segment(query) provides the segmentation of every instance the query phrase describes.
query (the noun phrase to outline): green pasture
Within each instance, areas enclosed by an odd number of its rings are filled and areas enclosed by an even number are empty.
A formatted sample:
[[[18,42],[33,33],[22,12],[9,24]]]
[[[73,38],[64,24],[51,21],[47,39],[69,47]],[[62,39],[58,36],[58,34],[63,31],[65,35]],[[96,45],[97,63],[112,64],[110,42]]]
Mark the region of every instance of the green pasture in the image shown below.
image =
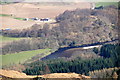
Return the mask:
[[[24,20],[26,18],[22,18],[13,16],[6,14],[0,14],[1,17],[8,17],[19,20]]]
[[[118,4],[117,2],[99,2],[95,3],[95,5],[96,7],[103,6],[115,5],[117,8]]]
[[[7,66],[15,64],[23,63],[28,60],[37,55],[37,54],[41,54],[41,57],[44,57],[50,54],[50,50],[52,49],[39,49],[39,50],[25,51],[17,53],[8,54],[4,55],[0,55],[0,58],[2,58],[2,61],[1,60],[0,62],[2,62],[2,67],[3,66]],[[43,53],[44,53],[44,54],[43,55]]]
[[[4,17],[2,16],[6,17],[9,17],[11,15],[5,14],[0,14],[0,16]]]
[[[0,36],[0,42],[6,42],[18,40],[23,39],[27,39],[25,38],[20,38],[10,37]]]
[[[16,17],[14,19],[20,20],[24,20],[26,18],[22,18]]]

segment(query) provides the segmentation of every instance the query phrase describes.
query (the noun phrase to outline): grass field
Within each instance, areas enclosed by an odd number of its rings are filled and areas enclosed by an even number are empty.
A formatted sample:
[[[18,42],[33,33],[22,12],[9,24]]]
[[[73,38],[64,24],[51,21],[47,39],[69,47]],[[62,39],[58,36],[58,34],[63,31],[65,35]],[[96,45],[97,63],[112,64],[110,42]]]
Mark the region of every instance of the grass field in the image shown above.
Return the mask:
[[[9,17],[11,15],[5,14],[0,14],[0,16],[5,17]]]
[[[27,38],[18,38],[10,37],[0,36],[0,48],[7,44],[11,42],[20,40],[25,39],[29,39]]]
[[[0,42],[8,42],[18,40],[23,39],[27,39],[25,38],[18,38],[10,37],[0,36]]]
[[[0,62],[2,62],[2,67],[3,66],[7,66],[6,65],[8,66],[14,64],[24,63],[25,61],[30,59],[38,54],[42,54],[41,57],[44,57],[50,54],[50,50],[52,49],[39,49],[39,50],[25,51],[17,53],[12,54],[0,55],[0,58],[2,58],[2,61],[1,60]],[[43,55],[43,53],[44,53],[44,54]]]
[[[1,17],[8,17],[19,20],[24,20],[26,18],[14,17],[10,16],[12,15],[4,14],[0,14]]]
[[[98,2],[94,5],[97,7],[102,6],[106,6],[113,5],[118,6],[118,3],[116,2]]]
[[[14,19],[20,20],[24,20],[26,18],[22,18],[16,17]]]

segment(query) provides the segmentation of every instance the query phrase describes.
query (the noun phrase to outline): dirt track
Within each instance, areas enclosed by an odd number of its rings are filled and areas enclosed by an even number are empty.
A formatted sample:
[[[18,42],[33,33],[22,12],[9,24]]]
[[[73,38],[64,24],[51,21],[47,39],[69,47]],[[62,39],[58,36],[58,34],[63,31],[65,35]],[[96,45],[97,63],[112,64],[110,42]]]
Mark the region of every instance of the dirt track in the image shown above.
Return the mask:
[[[2,6],[2,10],[0,10],[0,14],[6,14],[11,15],[16,17],[25,18],[30,18],[34,17],[43,18],[54,18],[65,11],[66,10],[73,10],[77,8],[81,8],[82,9],[86,8],[90,8],[91,4],[89,3],[85,3],[81,2],[83,3],[79,3],[67,5],[61,5],[63,6],[57,5],[59,6],[55,5],[42,5],[38,4],[38,5],[26,3],[18,3],[14,4],[0,5],[1,8]],[[0,20],[0,22],[3,25],[0,25],[0,30],[1,28],[3,29],[8,28],[17,29],[21,29],[29,27],[33,25],[34,24],[36,23],[31,21],[30,22],[28,21],[24,21],[18,20],[8,17],[0,17],[1,20],[2,18],[2,22]]]

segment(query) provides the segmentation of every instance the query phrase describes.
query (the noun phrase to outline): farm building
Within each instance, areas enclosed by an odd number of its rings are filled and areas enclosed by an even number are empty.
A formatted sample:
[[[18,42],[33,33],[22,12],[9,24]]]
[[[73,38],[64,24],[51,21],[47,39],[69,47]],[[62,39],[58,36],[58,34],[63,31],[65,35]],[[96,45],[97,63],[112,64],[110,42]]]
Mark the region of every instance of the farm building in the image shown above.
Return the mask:
[[[5,30],[12,30],[10,28],[6,28]]]
[[[56,22],[56,20],[48,18],[42,18],[41,17],[40,22]]]
[[[39,20],[39,18],[29,18],[32,20]]]
[[[0,29],[0,31],[5,31],[12,30],[10,28],[6,28],[4,29]]]
[[[56,22],[56,20],[55,19],[45,18],[25,18],[24,21],[29,21],[30,20],[39,22],[43,22],[47,23],[52,22]]]
[[[91,3],[91,9],[95,9],[95,3]]]
[[[100,7],[95,7],[95,9],[103,9],[105,7],[102,6],[98,6]]]
[[[49,21],[49,18],[43,18],[41,19],[39,20],[41,21]]]
[[[26,21],[27,21],[30,19],[28,18],[23,19]]]

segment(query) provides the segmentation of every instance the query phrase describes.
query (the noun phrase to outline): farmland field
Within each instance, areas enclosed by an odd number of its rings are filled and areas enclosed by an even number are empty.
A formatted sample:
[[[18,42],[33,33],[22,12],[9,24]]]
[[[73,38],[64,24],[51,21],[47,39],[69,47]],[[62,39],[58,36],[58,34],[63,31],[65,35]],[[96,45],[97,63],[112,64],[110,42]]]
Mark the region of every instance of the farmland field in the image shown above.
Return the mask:
[[[0,16],[4,17],[2,16],[6,17],[9,17],[11,15],[4,14],[0,14]]]
[[[0,42],[5,42],[18,40],[22,39],[26,39],[24,38],[20,38],[10,37],[0,36]]]
[[[0,14],[0,20],[3,20],[1,21],[0,22],[3,24],[1,25],[0,23],[0,29],[4,29],[8,28],[13,29],[22,29],[31,27],[34,24],[40,24],[40,23],[33,21],[23,21],[24,18],[36,18],[34,17],[41,18],[51,18],[53,19],[60,14],[67,10],[73,10],[77,8],[83,9],[88,8],[90,8],[90,3],[86,3],[82,2],[84,3],[77,3],[68,5],[64,5],[64,3],[62,6],[58,5],[49,5],[51,4],[44,5],[39,4],[35,5],[37,4],[24,3],[8,4],[4,5],[0,5],[0,7],[2,7],[0,12],[1,16]],[[73,7],[70,6],[75,6]],[[8,14],[6,15],[3,14]],[[49,11],[49,15],[48,13]],[[12,16],[9,16],[10,15]]]
[[[97,7],[102,6],[106,6],[113,5],[118,6],[118,3],[116,2],[98,2],[94,5]]]
[[[0,47],[1,47],[13,41],[15,41],[23,39],[28,39],[26,38],[17,38],[13,37],[15,38],[11,37],[0,36]]]
[[[27,60],[30,59],[38,54],[42,54],[41,57],[42,57],[46,56],[50,54],[50,49],[39,49],[39,50],[25,51],[17,53],[12,54],[0,55],[0,58],[2,58],[2,66],[8,65],[9,66],[11,64],[16,64],[23,63]],[[43,54],[44,52],[44,56]],[[0,62],[1,62],[1,61],[0,60]]]

